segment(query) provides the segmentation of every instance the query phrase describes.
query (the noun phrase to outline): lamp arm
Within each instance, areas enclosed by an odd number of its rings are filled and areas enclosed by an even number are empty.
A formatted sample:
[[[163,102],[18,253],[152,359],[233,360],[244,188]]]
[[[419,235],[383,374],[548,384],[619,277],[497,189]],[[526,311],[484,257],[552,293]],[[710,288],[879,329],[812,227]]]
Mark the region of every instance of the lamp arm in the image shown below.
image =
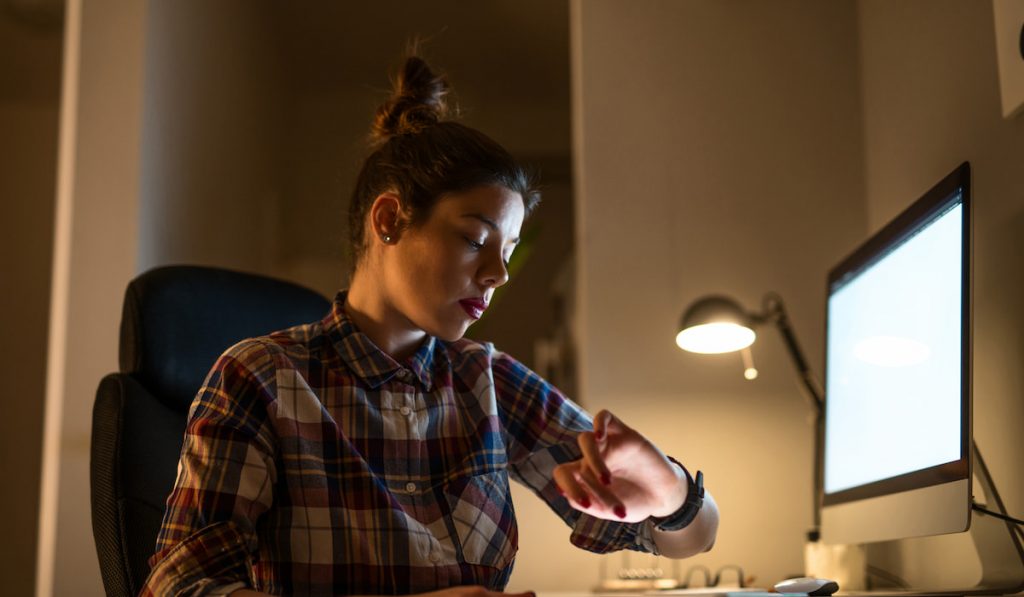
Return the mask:
[[[775,293],[767,293],[763,300],[763,314],[755,317],[761,322],[772,321],[779,330],[802,383],[815,410],[812,498],[813,525],[807,535],[807,539],[812,542],[817,542],[820,537],[821,515],[823,484],[823,468],[824,402],[823,391],[809,367],[796,339],[795,334],[789,322],[781,297]]]
[[[782,337],[802,383],[805,388],[817,414],[821,416],[824,406],[823,392],[817,380],[808,365],[791,326],[780,296],[774,293],[769,293],[765,295],[763,303],[764,314],[756,318],[762,321],[771,321],[776,325]]]

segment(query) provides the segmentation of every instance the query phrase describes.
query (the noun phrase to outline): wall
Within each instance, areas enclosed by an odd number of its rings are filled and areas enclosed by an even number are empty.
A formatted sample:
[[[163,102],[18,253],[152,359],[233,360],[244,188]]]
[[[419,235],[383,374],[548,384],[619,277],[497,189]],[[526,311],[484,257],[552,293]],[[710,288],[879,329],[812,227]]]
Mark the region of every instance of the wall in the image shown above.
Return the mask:
[[[98,382],[104,374],[116,370],[118,331],[123,291],[134,273],[138,210],[139,148],[141,129],[143,34],[144,7],[137,2],[116,0],[100,3],[68,1],[65,28],[59,144],[48,347],[40,523],[36,595],[101,595],[102,589],[92,535],[89,501],[89,455],[92,405]]]
[[[0,10],[0,132],[0,198],[8,225],[0,239],[0,268],[5,292],[0,293],[0,337],[7,340],[0,363],[0,378],[5,379],[4,416],[0,421],[0,476],[9,490],[0,493],[0,511],[17,513],[6,520],[4,557],[0,558],[0,577],[5,578],[5,592],[24,596],[33,592],[37,541],[47,334],[51,268],[62,23],[61,7],[39,5],[32,10]]]
[[[1002,120],[991,2],[959,0],[885,2],[880,0],[867,0],[860,3],[861,54],[864,106],[865,184],[869,226],[877,230],[965,159],[972,163],[974,201],[974,426],[976,439],[1010,513],[1024,513],[1024,476],[1020,475],[1024,446],[1019,426],[1024,417],[1024,370],[1019,366],[1024,358],[1024,319],[1019,306],[1024,303],[1024,167],[1024,118]],[[980,569],[968,535],[961,535],[877,546],[873,557],[880,567],[889,567],[914,582],[961,587],[974,581]]]
[[[281,206],[281,110],[282,94],[279,45],[269,10],[255,10],[244,1],[216,2],[150,2],[146,24],[144,103],[140,197],[140,238],[137,270],[141,272],[161,264],[188,263],[270,273],[278,255],[277,222]]]
[[[578,0],[572,4],[576,199],[581,398],[589,409],[609,408],[689,465],[702,469],[724,516],[716,549],[682,564],[738,564],[761,585],[801,572],[803,531],[811,525],[811,430],[808,410],[776,332],[764,330],[754,350],[762,375],[755,383],[742,380],[739,356],[700,357],[679,352],[673,341],[677,321],[687,303],[708,292],[727,292],[754,309],[764,291],[776,290],[785,297],[797,333],[814,368],[821,372],[826,270],[862,239],[867,225],[863,197],[856,4],[849,2],[705,2]],[[601,564],[598,557],[575,551],[567,544],[567,532],[551,519],[524,530],[514,586],[548,590],[589,588],[597,581]],[[531,503],[516,502],[522,516],[540,520]],[[615,573],[623,559],[611,556],[608,573]]]

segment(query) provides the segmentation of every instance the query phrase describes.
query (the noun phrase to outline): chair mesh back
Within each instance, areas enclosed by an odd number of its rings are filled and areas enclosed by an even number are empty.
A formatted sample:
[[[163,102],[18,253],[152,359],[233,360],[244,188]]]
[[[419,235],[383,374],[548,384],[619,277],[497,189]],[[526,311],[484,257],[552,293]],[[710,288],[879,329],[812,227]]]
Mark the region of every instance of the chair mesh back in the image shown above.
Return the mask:
[[[133,374],[160,399],[169,401],[172,408],[187,409],[203,379],[218,356],[226,349],[240,340],[320,319],[326,314],[329,304],[321,295],[290,283],[260,276],[212,268],[188,266],[172,266],[152,270],[136,278],[126,291],[121,328],[120,355],[120,372]]]
[[[148,559],[153,553],[164,510],[164,502],[173,485],[187,414],[169,408],[129,375],[118,373],[106,376],[101,382],[94,407],[91,476],[93,527],[107,595],[135,595],[148,573]]]
[[[218,354],[242,339],[322,318],[331,304],[313,291],[285,282],[254,275],[202,267],[176,266],[155,269],[133,280],[126,292],[120,346],[122,372],[107,375],[99,386],[94,407],[91,464],[91,490],[93,530],[106,592],[112,596],[136,595],[149,571],[147,559],[153,554],[167,496],[173,487],[189,405]]]

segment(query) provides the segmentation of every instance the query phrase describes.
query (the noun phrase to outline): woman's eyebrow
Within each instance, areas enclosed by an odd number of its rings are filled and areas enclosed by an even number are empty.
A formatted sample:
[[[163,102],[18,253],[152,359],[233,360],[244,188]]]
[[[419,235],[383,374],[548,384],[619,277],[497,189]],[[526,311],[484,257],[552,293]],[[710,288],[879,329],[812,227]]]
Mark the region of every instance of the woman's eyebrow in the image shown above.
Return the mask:
[[[498,227],[494,221],[480,214],[476,213],[467,213],[462,215],[463,218],[470,218],[475,219],[483,223],[496,232],[498,231]],[[518,244],[521,238],[517,237],[517,238],[510,240],[514,244]]]

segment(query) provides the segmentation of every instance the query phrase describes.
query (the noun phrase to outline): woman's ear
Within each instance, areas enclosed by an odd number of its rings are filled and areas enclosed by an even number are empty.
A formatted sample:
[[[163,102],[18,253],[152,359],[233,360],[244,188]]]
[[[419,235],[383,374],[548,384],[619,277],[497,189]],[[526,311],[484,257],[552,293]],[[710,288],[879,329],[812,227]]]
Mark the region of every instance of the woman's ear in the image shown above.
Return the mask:
[[[370,209],[370,221],[372,234],[385,244],[392,244],[397,241],[401,231],[402,211],[401,201],[397,194],[387,191],[377,196]]]

